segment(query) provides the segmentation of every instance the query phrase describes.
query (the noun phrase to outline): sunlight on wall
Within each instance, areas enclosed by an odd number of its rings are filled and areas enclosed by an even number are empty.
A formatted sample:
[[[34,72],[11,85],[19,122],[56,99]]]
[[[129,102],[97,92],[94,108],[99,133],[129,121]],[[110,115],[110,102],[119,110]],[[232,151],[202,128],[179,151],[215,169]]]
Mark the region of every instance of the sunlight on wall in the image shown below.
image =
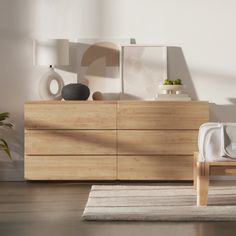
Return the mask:
[[[22,179],[23,175],[23,127],[24,123],[23,116],[23,105],[26,100],[38,100],[38,81],[47,68],[39,67],[33,67],[32,60],[32,39],[41,37],[50,38],[70,38],[71,56],[73,59],[73,51],[76,47],[75,42],[80,38],[126,38],[136,38],[137,43],[145,44],[147,43],[168,45],[172,47],[168,53],[170,63],[168,67],[169,76],[173,79],[177,76],[183,78],[184,83],[188,85],[188,92],[192,97],[202,100],[208,100],[212,103],[217,103],[211,105],[211,119],[218,121],[236,121],[236,66],[235,62],[236,44],[235,22],[236,18],[235,12],[236,4],[235,0],[222,1],[202,0],[198,1],[192,0],[118,0],[16,0],[0,0],[0,89],[1,111],[10,111],[12,120],[16,125],[15,131],[10,134],[6,134],[6,138],[10,141],[13,152],[14,163],[5,162],[6,168],[0,170],[0,179]],[[64,68],[59,68],[63,76],[70,81],[74,81],[77,75],[76,60],[72,60],[68,70],[63,72]]]
[[[38,83],[40,78],[46,71],[47,67],[33,67],[32,42],[32,38],[69,38],[71,39],[81,37],[98,37],[99,27],[99,12],[97,6],[99,2],[91,0],[70,0],[68,5],[68,0],[18,0],[16,1],[2,0],[0,2],[0,49],[1,53],[0,62],[0,86],[1,90],[0,97],[1,101],[0,108],[1,111],[7,111],[11,113],[11,119],[15,126],[15,130],[3,134],[9,142],[13,157],[13,162],[9,162],[5,155],[1,152],[0,167],[0,179],[15,180],[23,179],[24,132],[24,119],[23,115],[24,107],[24,102],[30,100],[39,100],[38,89]],[[67,80],[67,83],[77,80],[76,72],[72,73],[65,71],[60,71],[61,75]]]
[[[211,116],[213,120],[232,121],[236,122],[236,95],[235,91],[236,85],[236,66],[235,62],[236,44],[236,34],[234,30],[234,23],[236,19],[234,10],[236,6],[236,2],[232,0],[227,1],[227,5],[224,1],[208,1],[181,0],[177,1],[167,0],[147,0],[143,1],[127,0],[112,1],[108,0],[103,0],[103,12],[102,37],[135,37],[138,43],[164,44],[182,49],[184,58],[181,64],[176,56],[181,56],[181,53],[175,52],[168,54],[168,60],[172,63],[169,68],[169,74],[173,80],[177,77],[181,77],[188,87],[188,91],[193,98],[203,100],[207,100],[218,105],[211,105]],[[180,65],[184,70],[180,70],[176,65]],[[184,59],[188,67],[187,69],[184,65]]]

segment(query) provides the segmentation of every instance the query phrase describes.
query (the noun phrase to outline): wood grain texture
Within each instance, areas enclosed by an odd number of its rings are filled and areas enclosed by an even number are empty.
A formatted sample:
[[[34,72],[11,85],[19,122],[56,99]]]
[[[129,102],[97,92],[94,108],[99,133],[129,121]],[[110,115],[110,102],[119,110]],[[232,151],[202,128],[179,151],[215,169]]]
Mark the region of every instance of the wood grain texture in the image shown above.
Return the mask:
[[[55,102],[25,103],[25,128],[28,129],[116,129],[116,102],[102,102],[98,101],[94,102],[82,101],[71,102],[53,101]]]
[[[197,206],[206,206],[208,202],[208,197],[209,179],[209,164],[205,162],[206,163],[198,162],[197,163]]]
[[[198,131],[190,130],[165,130],[147,131],[141,130],[143,131],[137,130],[117,130],[118,142],[118,154],[159,154],[166,155],[170,154],[175,155],[193,155],[193,153],[197,147],[197,139]]]
[[[236,161],[220,161],[218,162],[208,162],[208,163],[210,167],[221,166],[236,166]]]
[[[199,153],[195,152],[194,154],[195,160],[194,159],[195,165],[196,176],[197,196],[197,205],[200,206],[206,206],[208,202],[208,194],[209,182],[210,176],[235,176],[236,174],[236,162],[234,161],[223,161],[215,162],[217,161],[211,162],[200,162],[198,161],[198,157]]]
[[[134,165],[132,181],[137,175],[137,180],[172,180],[175,176],[177,180],[192,180],[192,154],[196,150],[198,129],[201,123],[208,121],[209,115],[208,102],[167,102],[145,101],[39,101],[25,103],[25,132],[26,176],[29,180],[34,176],[33,171],[38,175],[41,169],[45,169],[44,176],[40,176],[41,180],[53,179],[54,180],[85,179],[89,180],[114,179],[120,174],[116,164],[111,164],[106,158],[112,157],[112,162],[121,160],[120,165],[122,175],[127,176],[128,170],[124,169]],[[115,177],[110,167],[105,170],[110,164],[115,166]],[[181,164],[182,167],[172,168],[172,163]],[[74,178],[70,176],[69,171],[71,167]],[[87,155],[90,159],[86,160],[83,155]],[[94,167],[94,176],[90,171]],[[142,171],[142,165],[147,167]],[[62,170],[60,174],[56,169]],[[139,157],[137,162],[135,156]],[[74,170],[78,168],[79,173]],[[101,172],[96,175],[96,171]],[[123,166],[126,162],[127,167]]]
[[[197,188],[197,167],[198,157],[199,153],[198,152],[194,152],[193,163],[193,184],[195,191]]]
[[[193,157],[191,156],[118,156],[118,179],[121,180],[193,180]]]
[[[102,130],[27,130],[25,133],[25,153],[28,155],[91,155],[112,155],[116,154],[116,132],[109,130],[104,131]]]
[[[233,164],[235,165],[228,165],[227,161],[226,163],[223,164],[225,165],[212,166],[210,163],[210,175],[218,176],[216,175],[224,176],[222,175],[231,176],[235,176],[236,174],[236,163]]]
[[[118,101],[117,128],[120,129],[198,129],[201,124],[209,120],[209,106],[208,102],[193,101],[185,102],[174,101],[170,102],[164,101],[159,102],[155,101]]]
[[[116,156],[25,156],[25,179],[34,180],[116,180]]]

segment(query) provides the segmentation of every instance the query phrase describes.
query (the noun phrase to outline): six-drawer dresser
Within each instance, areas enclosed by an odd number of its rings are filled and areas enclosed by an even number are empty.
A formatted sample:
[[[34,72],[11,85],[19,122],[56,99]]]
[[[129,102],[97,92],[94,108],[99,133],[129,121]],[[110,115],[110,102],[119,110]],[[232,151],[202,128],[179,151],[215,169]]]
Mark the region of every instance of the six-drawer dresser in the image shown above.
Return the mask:
[[[199,126],[209,120],[209,102],[195,101],[116,101],[42,101],[38,102],[29,102],[25,104],[25,179],[30,180],[193,180],[193,154],[197,149],[197,139]]]

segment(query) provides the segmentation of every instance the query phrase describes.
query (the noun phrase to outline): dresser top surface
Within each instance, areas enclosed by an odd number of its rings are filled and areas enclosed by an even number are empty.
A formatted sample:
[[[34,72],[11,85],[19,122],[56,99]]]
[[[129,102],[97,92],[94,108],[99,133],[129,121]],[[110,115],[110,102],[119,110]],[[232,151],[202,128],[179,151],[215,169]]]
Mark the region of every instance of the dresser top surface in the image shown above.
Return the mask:
[[[82,101],[76,100],[65,101],[63,100],[59,101],[55,100],[39,100],[37,101],[28,101],[24,103],[27,104],[89,104],[93,103],[102,104],[107,104],[126,103],[210,103],[207,101],[201,101],[197,100],[189,101],[165,101],[141,100],[98,100],[100,101],[86,100]]]

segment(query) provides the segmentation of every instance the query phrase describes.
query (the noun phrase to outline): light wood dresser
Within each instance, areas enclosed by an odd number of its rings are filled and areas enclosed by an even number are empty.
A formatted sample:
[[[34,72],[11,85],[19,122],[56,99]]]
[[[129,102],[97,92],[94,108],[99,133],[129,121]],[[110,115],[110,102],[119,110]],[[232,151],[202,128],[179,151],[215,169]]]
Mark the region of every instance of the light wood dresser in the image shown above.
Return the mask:
[[[145,101],[43,101],[39,102],[29,102],[25,104],[25,179],[30,180],[193,180],[193,154],[197,149],[197,141],[198,129],[201,124],[209,120],[209,107],[208,102],[194,101],[187,102]]]

